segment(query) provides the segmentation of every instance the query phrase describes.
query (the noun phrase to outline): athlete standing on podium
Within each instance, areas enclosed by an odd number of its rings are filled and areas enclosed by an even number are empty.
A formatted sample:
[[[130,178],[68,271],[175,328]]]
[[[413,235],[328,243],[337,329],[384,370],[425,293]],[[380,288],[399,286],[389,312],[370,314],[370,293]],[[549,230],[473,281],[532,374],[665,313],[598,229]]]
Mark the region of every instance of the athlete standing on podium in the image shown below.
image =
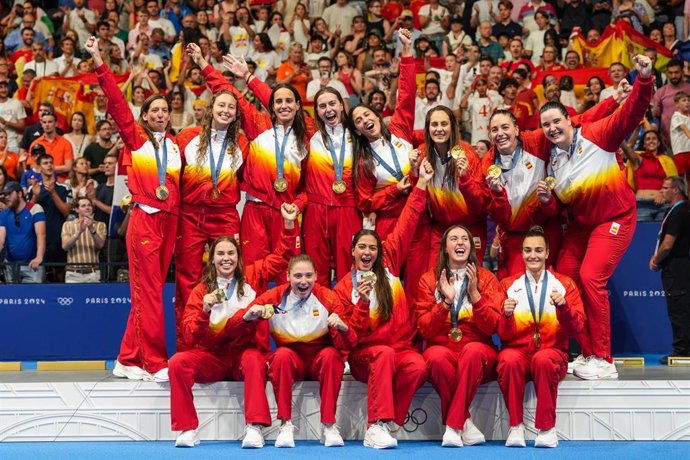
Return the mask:
[[[179,181],[181,169],[181,155],[174,138],[168,134],[171,107],[162,95],[153,95],[144,102],[138,124],[134,119],[130,109],[114,79],[108,67],[103,61],[96,36],[86,41],[85,48],[93,58],[99,83],[108,101],[108,111],[113,118],[124,145],[123,154],[123,164],[127,169],[128,185],[134,205],[130,218],[126,241],[129,258],[130,287],[132,304],[127,325],[113,373],[115,376],[138,380],[168,381],[167,356],[164,325],[163,290],[167,273],[172,257],[177,231],[179,203]]]

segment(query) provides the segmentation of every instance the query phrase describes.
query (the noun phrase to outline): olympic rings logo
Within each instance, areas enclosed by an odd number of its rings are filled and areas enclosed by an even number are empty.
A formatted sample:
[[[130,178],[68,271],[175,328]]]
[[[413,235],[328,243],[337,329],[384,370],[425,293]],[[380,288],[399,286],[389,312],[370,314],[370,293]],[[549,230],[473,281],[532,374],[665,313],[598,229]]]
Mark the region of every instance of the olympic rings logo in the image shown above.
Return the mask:
[[[416,408],[407,414],[402,428],[407,432],[410,433],[414,432],[418,430],[420,426],[427,422],[428,416],[427,412],[422,408]],[[407,425],[411,425],[409,429]]]
[[[72,304],[74,300],[74,298],[70,297],[59,297],[58,296],[57,301],[60,306],[68,306]]]

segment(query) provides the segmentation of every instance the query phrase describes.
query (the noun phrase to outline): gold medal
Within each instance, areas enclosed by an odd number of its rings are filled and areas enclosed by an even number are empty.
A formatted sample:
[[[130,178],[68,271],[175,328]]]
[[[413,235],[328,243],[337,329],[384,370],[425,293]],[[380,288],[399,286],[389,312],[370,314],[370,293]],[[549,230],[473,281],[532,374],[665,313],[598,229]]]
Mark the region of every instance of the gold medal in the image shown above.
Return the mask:
[[[448,334],[448,337],[450,341],[457,343],[461,341],[463,336],[462,332],[460,328],[456,327],[452,328]]]
[[[551,176],[547,176],[544,180],[548,189],[550,190],[554,190],[556,186],[556,180],[555,178]]]
[[[223,303],[226,299],[226,294],[224,290],[222,289],[215,289],[211,294],[215,297],[216,301],[216,303]]]
[[[341,194],[345,192],[347,187],[346,188],[346,183],[342,180],[337,180],[333,182],[332,187],[333,192],[337,194]]]
[[[502,172],[501,168],[494,164],[489,167],[487,171],[487,176],[493,179],[497,179],[501,176]]]
[[[373,283],[371,284],[375,284],[377,280],[377,275],[372,271],[367,271],[362,274],[361,279],[363,281],[367,281]]]
[[[277,178],[274,182],[273,186],[274,186],[275,191],[281,193],[285,192],[288,188],[288,183],[286,179],[284,178]]]
[[[168,189],[165,185],[161,185],[156,188],[155,193],[157,199],[161,201],[165,201],[169,197],[170,193]]]
[[[212,201],[216,201],[220,198],[221,194],[220,190],[216,187],[213,187],[211,190],[210,194],[210,198]]]
[[[262,318],[267,320],[274,316],[275,312],[273,305],[272,305],[266,304],[268,305],[264,305],[264,312],[262,316]]]
[[[462,157],[466,157],[465,151],[461,146],[457,145],[453,147],[452,147],[450,151],[450,155],[454,160],[458,160]]]
[[[533,338],[533,339],[537,348],[540,348],[542,343],[542,340],[539,332],[538,330],[534,333]]]
[[[120,206],[121,210],[126,214],[132,202],[132,196],[131,194],[127,194],[122,198],[120,202]]]

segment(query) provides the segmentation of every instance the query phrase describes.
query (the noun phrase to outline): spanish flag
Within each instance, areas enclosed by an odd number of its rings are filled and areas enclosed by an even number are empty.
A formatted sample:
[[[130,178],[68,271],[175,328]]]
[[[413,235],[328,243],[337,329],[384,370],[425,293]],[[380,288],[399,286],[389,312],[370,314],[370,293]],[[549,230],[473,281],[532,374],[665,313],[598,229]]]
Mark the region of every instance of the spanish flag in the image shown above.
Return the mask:
[[[50,102],[55,108],[56,114],[68,120],[74,112],[83,112],[87,121],[87,129],[90,134],[95,134],[94,107],[93,103],[95,94],[94,89],[98,87],[98,81],[95,73],[71,77],[46,77],[35,83],[33,88],[34,100],[34,112],[37,112],[39,104],[44,101]],[[127,80],[128,74],[115,75],[116,82],[122,83]]]
[[[531,88],[537,95],[542,103],[545,99],[544,88],[542,84],[543,78],[549,75],[553,75],[560,83],[561,77],[566,76],[572,77],[574,86],[573,90],[579,101],[584,97],[587,81],[594,76],[601,78],[604,83],[608,86],[613,84],[609,76],[607,67],[598,67],[596,68],[585,68],[573,70],[545,71],[539,72],[532,82]]]
[[[673,53],[663,45],[655,42],[648,37],[635,30],[627,21],[617,21],[616,30],[618,35],[623,44],[623,52],[621,57],[621,61],[627,68],[634,68],[633,57],[638,54],[642,54],[646,48],[654,48],[657,53],[657,58],[655,68],[661,72],[665,72],[668,63],[673,57]]]

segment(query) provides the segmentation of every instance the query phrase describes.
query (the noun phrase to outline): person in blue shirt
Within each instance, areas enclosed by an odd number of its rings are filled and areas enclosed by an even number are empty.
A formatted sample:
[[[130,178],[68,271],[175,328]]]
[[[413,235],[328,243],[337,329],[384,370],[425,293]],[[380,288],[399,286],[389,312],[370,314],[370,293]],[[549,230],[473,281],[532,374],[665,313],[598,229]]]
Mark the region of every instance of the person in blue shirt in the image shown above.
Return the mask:
[[[8,283],[42,283],[44,275],[44,268],[42,264],[46,246],[46,232],[45,215],[41,206],[37,204],[27,203],[23,190],[18,182],[13,181],[7,183],[0,194],[0,198],[6,203],[7,208],[0,212],[0,252],[6,248],[5,262],[5,278]]]

